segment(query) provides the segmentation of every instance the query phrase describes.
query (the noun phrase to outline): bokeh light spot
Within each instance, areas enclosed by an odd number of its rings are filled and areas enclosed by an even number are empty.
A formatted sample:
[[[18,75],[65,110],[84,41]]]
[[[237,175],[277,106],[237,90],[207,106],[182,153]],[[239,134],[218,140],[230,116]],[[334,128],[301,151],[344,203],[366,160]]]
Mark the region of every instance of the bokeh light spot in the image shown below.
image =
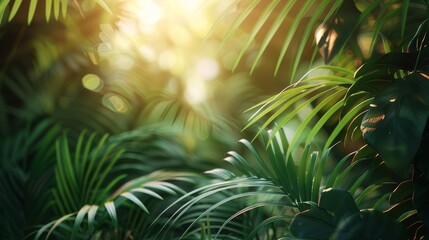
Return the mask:
[[[107,93],[109,94],[104,95],[102,101],[103,105],[115,112],[124,113],[128,112],[129,108],[127,105],[126,100],[125,100],[121,97],[117,95],[112,93]]]
[[[102,81],[98,75],[94,74],[87,74],[82,78],[82,82],[83,86],[87,89],[95,92],[99,92],[103,87],[104,85]]]
[[[159,5],[154,2],[150,0],[141,0],[137,6],[135,6],[135,12],[136,16],[139,16],[139,19],[143,25],[153,26],[157,24],[161,17],[161,9]]]
[[[142,57],[148,61],[152,62],[156,60],[157,56],[156,52],[155,52],[154,48],[148,45],[141,45],[139,48],[139,52]]]
[[[218,63],[213,59],[208,59],[204,58],[197,61],[196,68],[197,73],[204,79],[207,80],[211,80],[217,77],[218,76],[220,71]]]
[[[135,60],[130,56],[126,55],[120,55],[114,60],[116,67],[123,70],[127,70],[131,69],[134,65],[135,64]]]
[[[194,84],[187,86],[186,90],[185,95],[186,100],[190,103],[196,105],[203,102],[206,98],[206,90],[204,85],[198,82],[195,82]]]

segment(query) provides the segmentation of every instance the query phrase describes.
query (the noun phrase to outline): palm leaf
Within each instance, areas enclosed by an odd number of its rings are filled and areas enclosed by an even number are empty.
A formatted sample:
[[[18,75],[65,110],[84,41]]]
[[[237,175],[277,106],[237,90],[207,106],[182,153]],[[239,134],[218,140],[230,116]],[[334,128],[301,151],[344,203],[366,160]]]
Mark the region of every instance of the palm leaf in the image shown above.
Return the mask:
[[[106,234],[112,230],[105,230],[98,228],[103,224],[111,222],[115,230],[125,231],[129,226],[118,220],[118,216],[122,216],[126,220],[126,213],[133,209],[133,205],[147,213],[149,213],[148,209],[143,201],[149,201],[151,197],[159,198],[161,195],[182,193],[176,184],[185,181],[190,181],[194,176],[184,173],[169,173],[155,172],[139,179],[135,179],[125,183],[112,194],[103,198],[99,198],[97,204],[85,204],[81,207],[70,213],[65,214],[53,221],[40,227],[35,235],[35,239],[40,239],[46,231],[45,239],[49,239],[52,234],[66,234],[71,230],[72,239],[91,236],[97,232],[101,232],[106,231]],[[166,181],[177,181],[177,183],[170,183]],[[106,217],[110,217],[108,221]],[[136,205],[127,204],[132,203]],[[68,222],[72,222],[70,225]]]
[[[16,18],[18,12],[22,9],[28,7],[27,22],[29,26],[32,22],[37,9],[38,4],[38,0],[24,1],[24,5],[22,0],[18,0],[14,1],[7,0],[2,2],[0,5],[0,16],[3,16],[8,9],[10,9],[8,17],[9,22]],[[77,1],[67,0],[46,0],[45,7],[44,12],[45,10],[45,16],[47,23],[50,19],[52,10],[53,8],[54,16],[55,20],[59,20],[60,12],[65,19],[66,17],[68,8],[73,4],[77,4]],[[112,12],[105,0],[94,0],[97,4],[107,12],[112,14]],[[78,4],[78,6],[81,11],[81,8]],[[28,4],[28,6],[22,6]]]
[[[307,147],[296,165],[296,161],[289,155],[285,155],[289,146],[284,132],[281,128],[275,137],[271,137],[265,130],[261,135],[267,141],[262,144],[268,147],[262,151],[246,140],[240,141],[246,148],[260,168],[255,168],[250,159],[246,158],[235,152],[229,152],[226,160],[232,164],[244,176],[238,177],[226,170],[216,169],[208,173],[218,176],[221,180],[201,187],[189,192],[174,202],[155,219],[155,223],[172,208],[177,207],[156,236],[162,239],[168,236],[168,232],[172,232],[175,226],[187,226],[179,239],[185,239],[191,233],[195,233],[198,229],[197,225],[206,218],[223,211],[224,206],[241,204],[246,198],[249,205],[241,206],[240,210],[228,216],[218,215],[225,218],[220,227],[211,225],[210,229],[215,232],[218,237],[233,222],[240,223],[239,217],[244,217],[252,212],[259,212],[264,216],[255,223],[256,228],[248,234],[241,236],[244,240],[256,236],[266,228],[268,223],[282,223],[287,222],[298,212],[308,209],[307,203],[317,203],[322,190],[330,186],[342,187],[354,191],[363,184],[363,182],[370,173],[355,177],[356,181],[348,186],[343,179],[346,175],[350,178],[350,172],[356,168],[361,161],[357,161],[343,169],[344,165],[350,160],[352,155],[346,156],[329,175],[329,179],[324,180],[330,148],[321,155],[317,151],[311,152],[311,147]],[[283,229],[276,238],[286,234],[287,229]],[[201,209],[196,207],[206,203],[210,205]],[[270,209],[266,214],[263,209]],[[244,222],[245,226],[250,222]]]
[[[52,204],[49,189],[53,184],[51,176],[53,170],[52,165],[54,156],[54,151],[53,144],[59,132],[59,127],[55,125],[50,120],[44,120],[39,122],[29,123],[15,134],[4,139],[0,147],[0,188],[2,192],[0,199],[1,208],[0,213],[4,217],[0,223],[1,232],[0,237],[9,238],[23,238],[28,232],[30,226],[41,223],[49,215]]]
[[[344,106],[344,101],[340,99],[345,97],[347,86],[351,86],[354,82],[351,78],[352,72],[344,68],[327,66],[322,66],[314,69],[306,74],[307,75],[316,70],[324,69],[336,72],[332,75],[309,77],[304,76],[301,80],[287,88],[277,95],[266,100],[255,106],[260,108],[253,114],[246,128],[263,119],[267,114],[270,117],[265,121],[257,135],[259,134],[273,122],[276,120],[279,125],[272,128],[274,133],[278,131],[292,120],[297,117],[300,112],[304,110],[311,111],[308,115],[300,124],[297,129],[299,135],[296,133],[291,142],[291,148],[289,148],[289,153],[297,147],[304,130],[308,128],[315,116],[321,115],[321,117],[311,128],[306,141],[307,144],[314,139],[317,134],[328,121],[336,116],[341,108]],[[361,112],[363,108],[370,103],[365,102],[360,105],[348,111],[347,117],[343,117],[341,123],[329,137],[325,149],[331,145],[341,131],[352,121],[355,116]],[[317,101],[320,103],[314,104],[316,108],[308,110],[308,106]],[[330,105],[328,104],[335,104],[323,113],[322,110]],[[302,102],[297,105],[293,104],[300,101]]]
[[[253,72],[261,60],[267,48],[273,40],[282,41],[273,37],[279,34],[283,26],[288,25],[288,31],[282,43],[275,69],[275,74],[277,74],[285,58],[291,58],[291,81],[293,81],[301,62],[304,51],[308,45],[310,37],[315,30],[317,22],[322,22],[322,25],[337,24],[333,19],[350,15],[350,7],[356,9],[356,20],[349,24],[346,31],[339,32],[341,40],[334,47],[340,51],[335,55],[342,55],[344,48],[354,39],[360,27],[364,26],[368,29],[374,28],[370,32],[372,41],[370,55],[376,51],[374,47],[377,37],[388,38],[397,45],[402,45],[406,44],[408,36],[405,31],[413,32],[424,18],[422,9],[426,9],[424,3],[420,1],[395,1],[386,3],[382,1],[356,4],[361,11],[357,11],[354,1],[321,1],[317,2],[311,1],[300,2],[296,1],[288,1],[284,3],[279,3],[275,0],[264,3],[259,1],[250,1],[240,0],[235,3],[240,11],[218,48],[222,48],[240,26],[246,26],[248,21],[252,24],[248,37],[238,55],[234,64],[234,69],[238,66],[245,53],[250,51],[254,39],[261,35],[262,39],[250,71]],[[292,45],[297,49],[293,57],[286,56]],[[299,27],[305,24],[306,28],[302,32],[298,31]],[[400,25],[400,32],[396,31],[392,26]],[[297,14],[290,10],[294,8],[299,8]],[[375,22],[367,20],[373,18],[377,18]],[[290,25],[287,20],[293,18]]]

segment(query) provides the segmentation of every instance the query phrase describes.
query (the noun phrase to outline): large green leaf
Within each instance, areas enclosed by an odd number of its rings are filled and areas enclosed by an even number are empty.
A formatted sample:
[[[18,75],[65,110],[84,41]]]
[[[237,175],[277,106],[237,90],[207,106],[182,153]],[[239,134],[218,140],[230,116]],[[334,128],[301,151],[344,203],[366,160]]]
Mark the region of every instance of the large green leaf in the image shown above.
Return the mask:
[[[364,117],[361,126],[365,141],[378,152],[385,162],[386,165],[398,174],[402,175],[406,173],[412,160],[418,151],[422,135],[429,113],[429,80],[426,74],[419,72],[415,72],[402,79],[395,81],[378,94],[370,105],[370,108]]]
[[[297,214],[291,224],[290,229],[294,236],[315,239],[327,239],[331,237],[338,225],[344,219],[360,213],[353,198],[348,191],[340,189],[334,189],[330,188],[325,190],[321,195],[318,206],[314,206],[310,209]]]
[[[297,214],[291,223],[290,230],[295,237],[300,237],[308,239],[398,239],[402,239],[405,235],[405,230],[401,223],[400,223],[390,216],[381,212],[374,210],[359,210],[352,196],[348,191],[339,189],[328,189],[323,192],[318,206],[311,202],[312,208]]]
[[[399,240],[404,239],[405,235],[405,230],[401,223],[397,222],[397,221],[386,214],[375,210],[362,210],[361,212],[353,215],[341,222],[334,234],[332,239],[362,240],[360,239],[380,239]]]
[[[350,193],[344,190],[338,189],[334,189],[330,188],[323,191],[321,195],[319,206],[322,208],[334,213],[334,219],[337,224],[342,218],[355,214],[359,212],[359,210],[353,198]]]
[[[332,215],[322,209],[317,207],[314,207],[309,210],[304,211],[296,215],[291,224],[290,229],[293,235],[297,237],[301,237],[311,239],[327,239],[334,233],[336,228],[336,224]]]

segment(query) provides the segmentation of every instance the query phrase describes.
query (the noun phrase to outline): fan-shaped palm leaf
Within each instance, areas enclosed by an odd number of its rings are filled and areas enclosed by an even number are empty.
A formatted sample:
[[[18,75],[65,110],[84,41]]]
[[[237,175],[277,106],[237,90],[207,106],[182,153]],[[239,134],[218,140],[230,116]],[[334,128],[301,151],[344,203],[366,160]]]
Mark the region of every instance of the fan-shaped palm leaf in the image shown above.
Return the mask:
[[[347,86],[351,86],[354,82],[352,78],[353,72],[344,68],[329,66],[320,66],[307,73],[308,74],[319,69],[324,69],[334,72],[334,74],[311,77],[306,78],[305,76],[298,82],[285,89],[280,93],[264,101],[250,109],[259,108],[250,119],[247,127],[257,122],[267,115],[271,115],[264,123],[258,133],[259,135],[266,128],[276,120],[279,125],[273,127],[274,134],[287,124],[288,122],[297,117],[300,112],[305,110],[311,112],[302,121],[298,127],[291,142],[291,146],[288,153],[298,146],[300,138],[305,130],[310,128],[309,124],[313,121],[312,129],[308,133],[305,143],[308,145],[327,122],[329,120],[339,116],[340,111],[344,104],[344,97],[346,93]],[[331,134],[325,146],[325,150],[333,143],[340,132],[361,110],[370,103],[364,102],[359,105],[354,106],[345,114],[340,123]],[[314,109],[307,109],[313,104],[315,105]],[[320,116],[319,120],[314,120],[315,116]]]
[[[290,224],[290,220],[294,217],[296,213],[308,209],[307,203],[313,203],[318,202],[321,191],[326,188],[332,187],[349,189],[356,197],[365,198],[369,193],[356,193],[358,188],[369,173],[355,178],[356,182],[347,182],[343,180],[346,175],[350,178],[350,172],[362,161],[358,161],[348,166],[344,166],[350,159],[350,155],[344,157],[332,172],[328,175],[328,179],[323,178],[327,166],[326,164],[329,154],[329,149],[321,157],[317,151],[310,153],[310,147],[305,150],[298,164],[291,156],[285,155],[289,146],[283,129],[280,129],[277,136],[273,138],[265,131],[261,134],[266,141],[272,139],[266,150],[262,152],[245,139],[241,141],[258,164],[258,168],[250,165],[251,161],[235,152],[230,152],[225,160],[231,163],[244,177],[238,177],[228,170],[218,169],[208,172],[223,180],[201,187],[188,193],[177,200],[159,216],[165,215],[174,206],[179,205],[178,209],[174,211],[158,235],[160,239],[165,238],[167,233],[175,226],[186,224],[186,228],[180,239],[186,239],[188,233],[197,231],[198,227],[203,219],[214,216],[223,211],[223,207],[235,204],[236,209],[241,206],[240,210],[232,214],[227,218],[221,215],[225,220],[221,226],[212,226],[210,231],[216,239],[220,233],[228,233],[226,228],[239,217],[244,217],[252,211],[260,212],[262,218],[252,224],[253,230],[240,236],[244,239],[252,239],[265,229],[270,228],[270,224]],[[290,235],[288,228],[276,228],[277,233],[271,237],[279,238]],[[208,209],[195,210],[196,206],[208,202],[212,204]],[[240,225],[246,226],[250,222],[241,222],[237,220]],[[193,218],[189,223],[183,219]],[[242,206],[243,201],[248,205]]]
[[[96,232],[103,231],[100,227],[107,222],[111,222],[115,229],[126,232],[126,227],[118,219],[118,215],[123,213],[120,205],[130,209],[138,208],[142,211],[148,213],[148,208],[144,202],[149,198],[163,199],[160,193],[175,194],[183,192],[177,183],[171,183],[166,180],[182,182],[192,181],[191,174],[175,173],[165,173],[157,172],[131,180],[124,174],[116,170],[121,165],[120,158],[124,151],[118,148],[117,143],[107,141],[107,134],[99,139],[95,134],[87,135],[84,131],[79,137],[73,147],[68,142],[68,137],[64,135],[56,141],[56,156],[55,178],[56,186],[52,189],[53,203],[60,217],[45,225],[37,231],[35,238],[40,238],[47,230],[46,239],[53,235],[64,234],[68,231],[72,232],[72,238],[92,235]],[[108,229],[107,233],[112,234]]]

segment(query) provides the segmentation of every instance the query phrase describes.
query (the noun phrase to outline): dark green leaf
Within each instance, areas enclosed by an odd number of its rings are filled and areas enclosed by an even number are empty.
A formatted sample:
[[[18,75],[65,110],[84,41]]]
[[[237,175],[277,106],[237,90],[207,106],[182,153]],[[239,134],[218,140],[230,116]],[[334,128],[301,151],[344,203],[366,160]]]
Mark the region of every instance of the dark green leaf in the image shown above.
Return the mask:
[[[427,34],[429,30],[429,20],[425,20],[419,27],[415,35],[408,45],[408,51],[410,51],[411,52],[420,50],[428,43]]]
[[[365,141],[378,152],[385,162],[387,166],[400,175],[404,174],[408,171],[409,165],[419,149],[421,139],[429,113],[429,83],[428,76],[423,73],[412,73],[403,79],[395,81],[376,96],[364,117],[361,126]]]
[[[327,23],[320,25],[316,31],[316,40],[320,53],[324,59],[326,64],[332,60],[332,59],[340,50],[347,41],[350,34],[350,30],[354,28],[359,17],[360,13],[355,4],[353,0],[346,0],[341,6],[338,10],[337,14]]]
[[[313,239],[328,239],[334,233],[336,226],[334,219],[334,217],[322,209],[315,207],[310,208],[312,209],[298,213],[291,222],[290,229],[294,236]]]
[[[416,207],[418,214],[423,222],[427,232],[429,229],[429,182],[426,178],[425,174],[419,174],[418,176],[413,179],[414,185],[413,198],[413,202]]]
[[[409,198],[405,200],[392,206],[392,207],[385,211],[385,213],[389,214],[392,218],[398,219],[400,217],[405,213],[414,209],[415,209],[415,207],[413,203],[411,198]]]
[[[341,239],[354,240],[371,239],[402,240],[405,236],[405,230],[401,223],[397,222],[397,221],[386,214],[375,210],[362,210],[361,212],[353,215],[341,222],[333,236],[334,239]]]
[[[338,223],[342,219],[349,216],[354,214],[359,213],[359,210],[355,203],[354,199],[348,191],[340,189],[334,189],[330,188],[323,191],[320,198],[319,205],[322,208],[328,211],[333,212],[335,222]]]
[[[390,204],[396,204],[401,202],[408,198],[412,195],[413,184],[411,180],[406,180],[408,181],[401,182],[395,189],[390,197]]]

